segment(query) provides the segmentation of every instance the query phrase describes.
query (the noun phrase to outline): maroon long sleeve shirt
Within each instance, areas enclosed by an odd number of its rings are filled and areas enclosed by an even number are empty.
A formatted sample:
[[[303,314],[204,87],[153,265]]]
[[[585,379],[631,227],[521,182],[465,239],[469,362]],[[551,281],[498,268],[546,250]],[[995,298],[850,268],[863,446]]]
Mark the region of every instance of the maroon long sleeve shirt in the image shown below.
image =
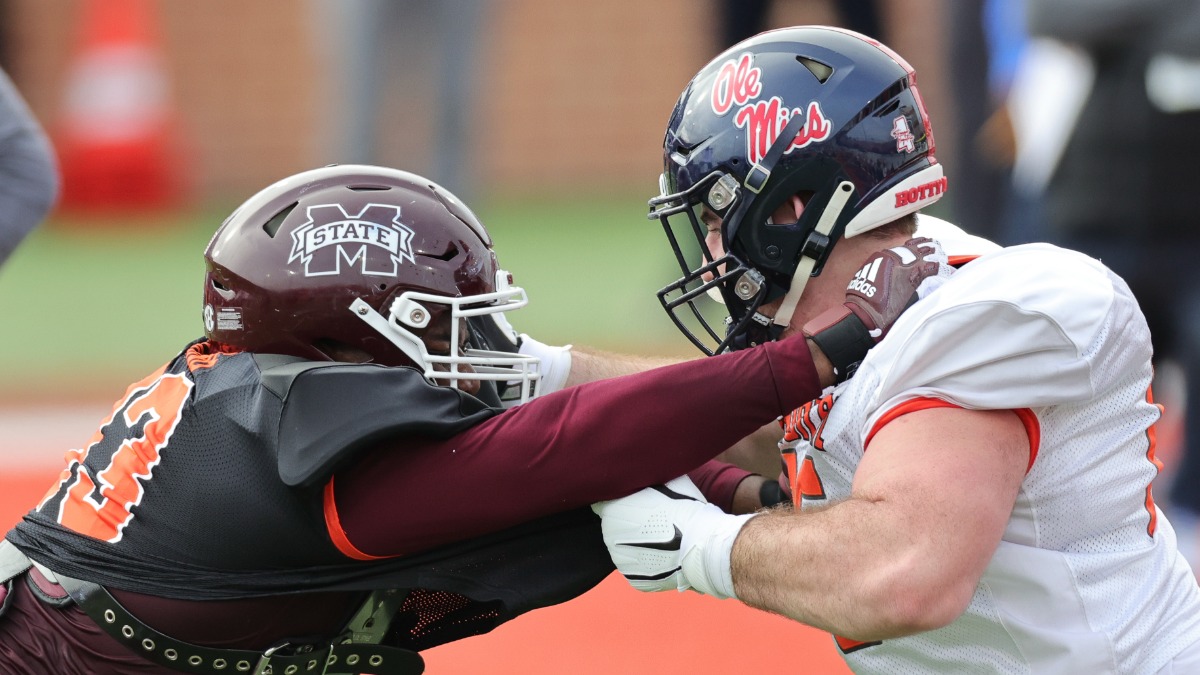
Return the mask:
[[[619,497],[692,471],[765,424],[818,396],[821,388],[804,339],[789,339],[757,348],[566,389],[519,406],[441,442],[402,438],[382,443],[351,468],[337,474],[327,487],[325,513],[330,533],[344,554],[365,559],[405,554],[499,530],[551,513]],[[722,468],[710,465],[701,481],[720,487]],[[728,499],[745,473],[736,471],[723,479]]]

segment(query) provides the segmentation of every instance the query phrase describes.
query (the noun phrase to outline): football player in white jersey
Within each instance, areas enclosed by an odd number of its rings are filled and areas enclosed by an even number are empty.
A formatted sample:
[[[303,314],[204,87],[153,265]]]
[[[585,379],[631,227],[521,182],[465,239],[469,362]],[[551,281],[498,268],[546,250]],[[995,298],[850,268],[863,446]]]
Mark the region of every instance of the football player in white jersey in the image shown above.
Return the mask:
[[[1046,244],[1001,248],[916,212],[939,198],[947,186],[911,67],[890,49],[864,36],[823,26],[765,32],[726,50],[695,76],[677,103],[666,132],[661,196],[651,201],[686,274],[659,296],[689,340],[712,354],[799,332],[810,335],[845,323],[847,290],[869,297],[888,281],[863,260],[880,246],[895,245],[898,257],[912,255],[901,245],[915,233],[940,240],[947,254],[940,276],[925,281],[918,299],[863,360],[829,349],[823,396],[787,417],[781,447],[796,508],[732,517],[705,503],[685,478],[596,506],[617,569],[641,590],[690,589],[743,602],[832,632],[850,668],[859,673],[1200,673],[1200,590],[1150,489],[1157,472],[1150,338],[1144,319],[1126,284],[1095,259]],[[730,317],[722,329],[710,324],[701,302],[718,293]],[[714,387],[713,406],[729,405]]]

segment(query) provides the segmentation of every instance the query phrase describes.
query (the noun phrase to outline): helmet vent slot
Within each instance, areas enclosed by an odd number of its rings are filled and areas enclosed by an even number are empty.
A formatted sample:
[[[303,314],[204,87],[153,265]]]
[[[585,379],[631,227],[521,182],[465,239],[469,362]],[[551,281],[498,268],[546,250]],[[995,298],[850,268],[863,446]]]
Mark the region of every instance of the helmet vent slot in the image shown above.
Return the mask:
[[[210,283],[213,291],[225,301],[229,301],[233,299],[235,295],[235,292],[215,277],[210,277]]]
[[[797,61],[808,69],[822,85],[830,78],[833,73],[833,67],[804,56],[796,56]]]
[[[283,209],[264,224],[263,229],[270,237],[274,238],[283,222],[292,211],[298,204],[298,202],[290,205]]]
[[[898,100],[894,100],[889,104],[875,114],[875,116],[880,117],[892,115],[900,106],[900,102]]]
[[[356,185],[348,186],[348,189],[354,191],[386,191],[392,188],[388,186]]]
[[[428,253],[422,254],[426,257],[432,258],[443,261],[450,261],[459,254],[459,249],[454,243],[450,243],[445,252],[440,254],[432,254]]]

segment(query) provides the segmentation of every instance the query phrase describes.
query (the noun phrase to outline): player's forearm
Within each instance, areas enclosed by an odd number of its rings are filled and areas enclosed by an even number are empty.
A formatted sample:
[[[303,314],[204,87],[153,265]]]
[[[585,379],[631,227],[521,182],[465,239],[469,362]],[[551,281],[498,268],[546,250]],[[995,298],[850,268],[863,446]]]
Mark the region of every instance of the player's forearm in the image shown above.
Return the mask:
[[[584,347],[573,347],[571,370],[567,378],[566,386],[573,386],[579,384],[617,377],[690,360],[682,357],[666,356],[649,356],[610,352]],[[834,383],[833,367],[822,351],[812,340],[807,340],[810,356],[822,385],[828,386]]]
[[[573,347],[571,369],[567,378],[566,387],[640,372],[686,360],[678,357],[654,356],[646,356],[607,352],[591,348]]]
[[[854,640],[867,641],[894,638],[935,629],[947,624],[963,612],[974,588],[952,588],[939,577],[938,562],[920,536],[887,504],[851,499],[830,508],[813,512],[771,511],[749,521],[737,537],[730,558],[736,596],[745,603]]]
[[[754,476],[744,469],[725,462],[714,460],[708,462],[693,470],[689,471],[688,475],[709,502],[716,505],[728,513],[751,513],[758,509],[759,504],[749,504],[746,500],[746,496],[740,485],[753,477],[761,481],[761,476]]]

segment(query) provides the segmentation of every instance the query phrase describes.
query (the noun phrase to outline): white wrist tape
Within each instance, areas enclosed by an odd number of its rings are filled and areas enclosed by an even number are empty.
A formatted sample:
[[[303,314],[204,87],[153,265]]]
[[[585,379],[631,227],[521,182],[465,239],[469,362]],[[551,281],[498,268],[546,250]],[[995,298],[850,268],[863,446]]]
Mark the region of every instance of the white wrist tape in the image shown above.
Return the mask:
[[[756,514],[734,516],[725,513],[713,506],[712,511],[699,514],[688,525],[689,529],[698,526],[708,530],[687,552],[681,562],[683,576],[695,591],[721,599],[736,598],[732,581],[730,560],[733,543],[744,524]]]
[[[555,392],[565,387],[571,368],[572,359],[571,354],[572,345],[560,346],[551,346],[540,342],[525,334],[520,334],[519,354],[537,357],[540,361],[541,382],[539,389],[539,396]]]

